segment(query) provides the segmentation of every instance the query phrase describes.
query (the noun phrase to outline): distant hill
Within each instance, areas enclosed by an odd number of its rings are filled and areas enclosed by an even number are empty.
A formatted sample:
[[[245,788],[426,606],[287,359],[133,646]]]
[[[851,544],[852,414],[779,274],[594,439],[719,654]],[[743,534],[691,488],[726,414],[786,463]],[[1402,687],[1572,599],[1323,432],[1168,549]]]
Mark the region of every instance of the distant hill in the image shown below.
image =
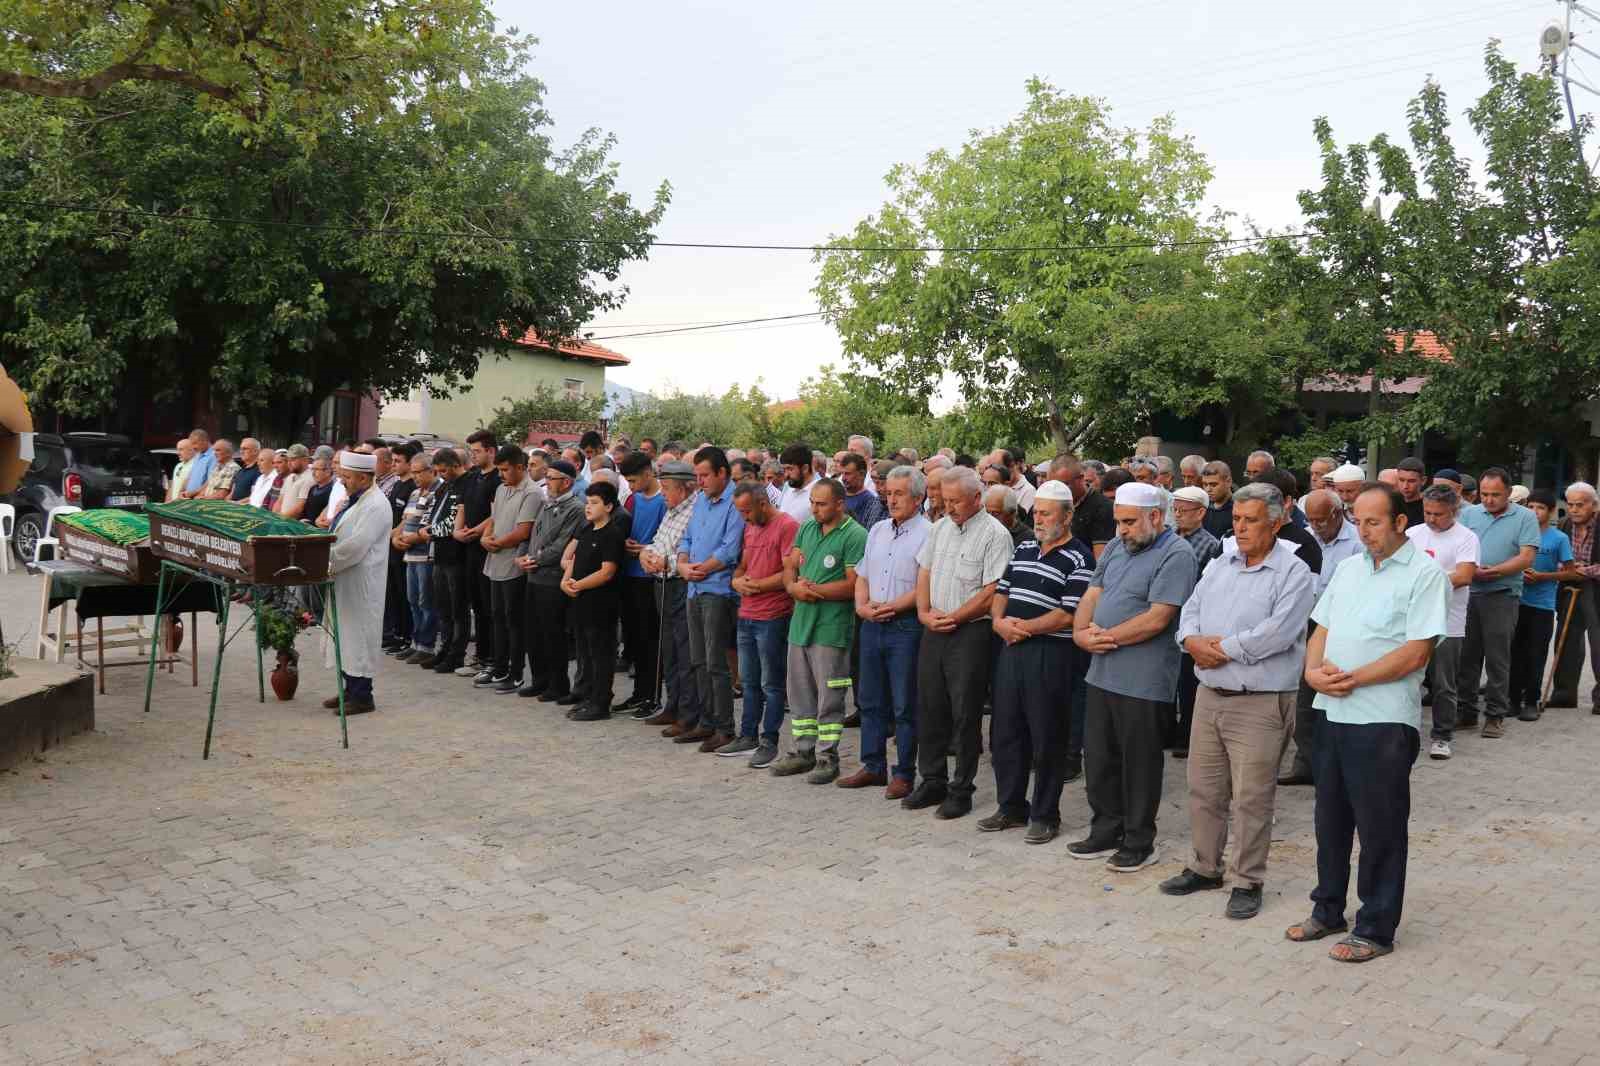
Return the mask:
[[[646,400],[653,399],[652,394],[630,388],[608,379],[605,385],[605,405],[602,412],[602,418],[612,419],[618,409],[628,406],[637,399]]]

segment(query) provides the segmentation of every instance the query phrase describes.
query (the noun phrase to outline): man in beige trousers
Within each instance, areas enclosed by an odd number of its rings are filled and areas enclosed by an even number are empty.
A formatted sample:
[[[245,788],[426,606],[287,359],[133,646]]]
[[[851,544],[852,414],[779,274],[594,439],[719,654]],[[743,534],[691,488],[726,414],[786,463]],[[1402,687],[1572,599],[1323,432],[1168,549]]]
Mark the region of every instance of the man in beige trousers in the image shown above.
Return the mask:
[[[1275,486],[1253,482],[1233,496],[1233,537],[1224,541],[1223,554],[1207,568],[1181,611],[1176,639],[1195,661],[1197,692],[1187,766],[1194,862],[1159,886],[1163,894],[1180,895],[1222,887],[1224,854],[1232,818],[1234,888],[1226,910],[1228,918],[1247,919],[1259,913],[1268,854],[1279,764],[1294,731],[1296,697],[1306,652],[1307,620],[1314,605],[1316,579],[1288,542],[1276,539],[1286,517],[1284,497]]]

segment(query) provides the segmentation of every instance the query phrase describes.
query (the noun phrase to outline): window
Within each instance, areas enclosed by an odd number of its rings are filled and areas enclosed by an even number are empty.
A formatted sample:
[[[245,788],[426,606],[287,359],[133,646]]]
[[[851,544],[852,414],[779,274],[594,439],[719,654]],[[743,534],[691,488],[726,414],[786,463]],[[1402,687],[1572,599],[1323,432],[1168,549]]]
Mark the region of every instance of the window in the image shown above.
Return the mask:
[[[568,378],[564,380],[564,390],[567,399],[571,400],[580,399],[584,394],[585,382],[581,379],[576,379]]]

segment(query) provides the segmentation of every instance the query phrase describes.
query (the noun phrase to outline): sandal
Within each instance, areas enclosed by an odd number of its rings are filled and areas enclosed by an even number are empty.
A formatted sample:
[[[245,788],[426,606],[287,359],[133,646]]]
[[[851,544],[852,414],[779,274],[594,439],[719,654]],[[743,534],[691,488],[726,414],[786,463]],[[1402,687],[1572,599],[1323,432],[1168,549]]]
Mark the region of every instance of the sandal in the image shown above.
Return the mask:
[[[1352,934],[1339,941],[1330,951],[1329,956],[1336,961],[1352,963],[1362,963],[1392,952],[1394,946],[1383,944]],[[1340,953],[1341,948],[1347,949],[1344,953]]]
[[[1286,939],[1295,942],[1307,942],[1317,940],[1332,934],[1343,932],[1348,929],[1347,923],[1341,923],[1336,926],[1325,925],[1313,916],[1295,925],[1290,926],[1285,932]]]

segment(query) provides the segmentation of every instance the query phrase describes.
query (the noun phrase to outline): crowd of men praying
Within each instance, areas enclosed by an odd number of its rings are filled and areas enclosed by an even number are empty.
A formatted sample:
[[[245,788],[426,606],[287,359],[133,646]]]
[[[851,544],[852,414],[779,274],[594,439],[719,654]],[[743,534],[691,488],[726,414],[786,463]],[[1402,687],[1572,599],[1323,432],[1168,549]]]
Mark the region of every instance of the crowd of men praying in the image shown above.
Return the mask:
[[[985,715],[998,805],[975,826],[1043,846],[1059,835],[1063,788],[1082,776],[1092,823],[1067,853],[1127,873],[1157,862],[1156,827],[1167,753],[1186,762],[1193,855],[1160,889],[1175,896],[1233,885],[1224,913],[1243,920],[1260,912],[1278,786],[1314,786],[1318,856],[1312,914],[1285,932],[1295,942],[1344,933],[1330,956],[1360,963],[1392,951],[1405,889],[1410,770],[1423,745],[1423,706],[1429,706],[1428,757],[1444,761],[1467,730],[1488,741],[1510,736],[1506,721],[1537,722],[1548,708],[1575,707],[1586,653],[1600,661],[1594,487],[1581,481],[1566,488],[1564,520],[1550,491],[1529,491],[1498,466],[1474,476],[1408,459],[1370,479],[1362,468],[1322,456],[1301,476],[1255,451],[1237,482],[1230,464],[1201,457],[1136,456],[1111,465],[1065,453],[1031,467],[1015,449],[977,457],[903,449],[883,459],[864,435],[831,456],[798,441],[775,452],[584,436],[576,446],[506,444],[480,429],[462,450],[370,441],[343,453],[208,441],[200,431],[181,445],[170,496],[224,497],[336,530],[344,499],[334,466],[352,452],[393,509],[381,644],[394,663],[454,677],[484,693],[556,705],[579,724],[626,716],[658,729],[664,742],[814,785],[877,790],[903,808],[955,820],[972,812]],[[1353,838],[1361,838],[1355,926],[1346,920]],[[846,727],[860,725],[855,767],[840,765]],[[377,709],[369,677],[352,714]],[[1548,692],[1544,673],[1558,629],[1561,646]]]

